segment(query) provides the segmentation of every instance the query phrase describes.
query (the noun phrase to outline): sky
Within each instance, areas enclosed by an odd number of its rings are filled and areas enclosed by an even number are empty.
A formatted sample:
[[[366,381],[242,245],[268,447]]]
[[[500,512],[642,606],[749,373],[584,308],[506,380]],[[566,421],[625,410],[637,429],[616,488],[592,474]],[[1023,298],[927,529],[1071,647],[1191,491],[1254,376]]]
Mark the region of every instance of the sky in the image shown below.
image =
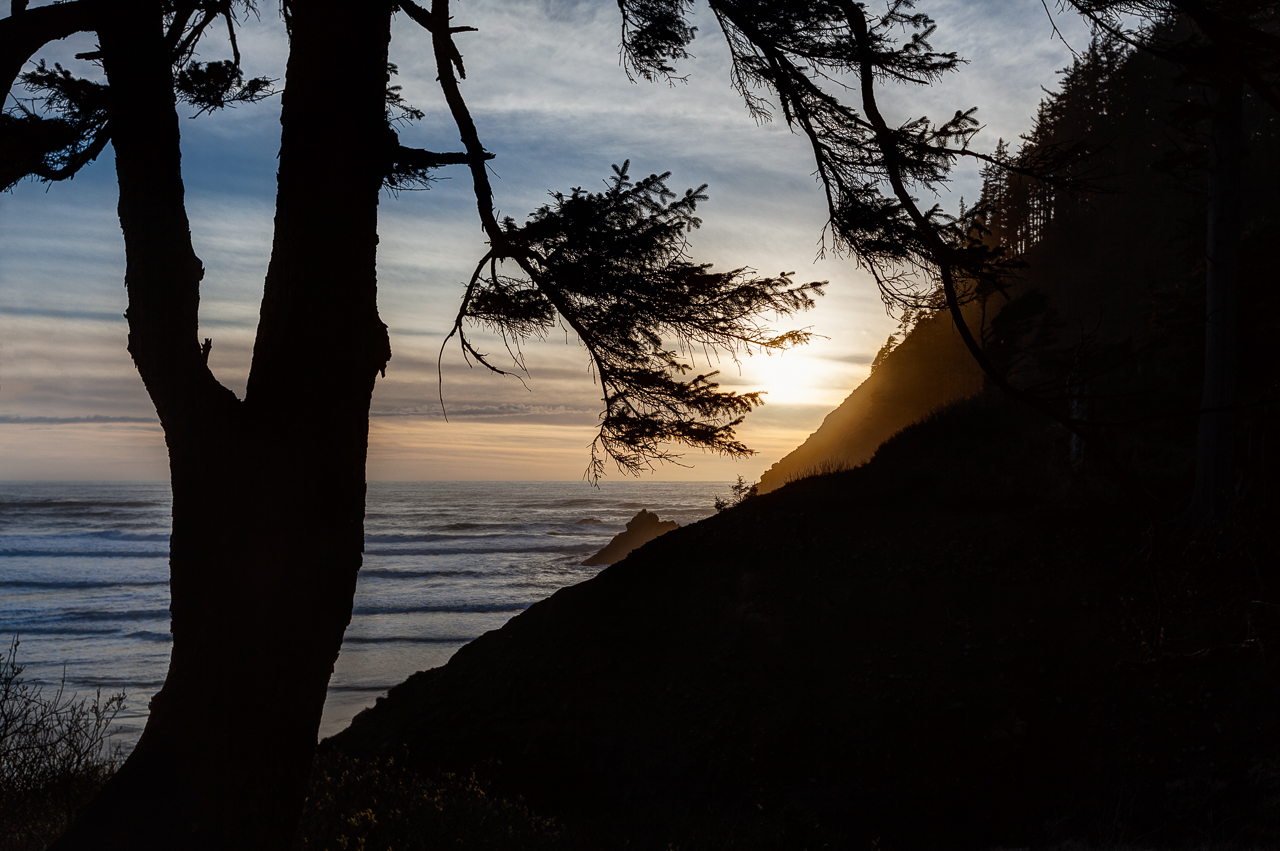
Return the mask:
[[[827,294],[813,311],[774,323],[776,328],[809,327],[820,338],[789,353],[695,364],[720,370],[722,387],[767,392],[766,404],[749,415],[738,436],[759,454],[742,460],[691,452],[650,474],[657,480],[753,480],[802,441],[868,375],[869,363],[894,327],[870,279],[850,257],[821,256],[825,207],[806,142],[779,121],[757,125],[730,87],[728,53],[713,18],[699,5],[693,58],[679,64],[685,84],[630,82],[618,62],[619,19],[613,0],[475,0],[455,3],[455,23],[479,29],[457,37],[469,74],[462,88],[492,161],[495,205],[520,221],[557,190],[602,188],[612,166],[630,160],[633,177],[669,171],[672,189],[709,184],[690,248],[693,261],[828,282]],[[0,197],[0,480],[162,480],[168,478],[166,450],[154,410],[126,351],[124,262],[110,149],[74,180],[49,186],[26,182]],[[574,480],[582,477],[601,404],[583,349],[572,336],[557,332],[524,348],[530,374],[525,384],[468,367],[455,347],[445,351],[443,393],[449,420],[442,418],[435,362],[468,275],[485,249],[467,171],[455,166],[428,191],[382,195],[379,222],[379,305],[391,333],[393,357],[373,396],[368,471],[370,480]],[[205,266],[200,335],[214,340],[210,364],[221,382],[243,395],[271,238],[280,99],[275,98],[182,122],[184,176],[195,247]],[[1059,39],[1040,0],[920,0],[916,7],[938,21],[933,47],[957,52],[969,63],[936,87],[889,89],[880,103],[892,121],[977,107],[984,128],[973,146],[986,151],[1029,130],[1039,99],[1089,37],[1081,22],[1058,13]],[[422,121],[400,130],[402,144],[440,151],[462,149],[436,85],[428,35],[403,15],[396,16],[391,51],[405,99],[427,113]],[[283,79],[288,42],[273,3],[261,3],[262,18],[248,20],[238,37],[247,74]],[[980,190],[976,169],[968,167],[936,201],[952,211]],[[95,68],[72,57],[93,42],[78,36],[40,54],[88,76]],[[201,48],[205,62],[229,57],[226,43],[212,37]],[[491,353],[501,344],[476,335]]]

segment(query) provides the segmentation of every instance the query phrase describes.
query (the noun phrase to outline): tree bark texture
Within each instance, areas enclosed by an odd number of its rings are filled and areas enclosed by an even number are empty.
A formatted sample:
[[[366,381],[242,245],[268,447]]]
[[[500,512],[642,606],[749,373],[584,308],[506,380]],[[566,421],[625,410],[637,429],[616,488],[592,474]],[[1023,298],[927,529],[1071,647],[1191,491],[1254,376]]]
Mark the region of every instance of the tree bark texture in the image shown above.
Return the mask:
[[[1211,94],[1212,143],[1210,164],[1205,286],[1206,300],[1205,372],[1202,394],[1202,412],[1197,438],[1197,470],[1192,515],[1204,520],[1221,510],[1233,498],[1237,480],[1236,460],[1237,380],[1239,365],[1239,312],[1238,308],[1242,137],[1242,88],[1240,80],[1234,76],[1220,79]]]
[[[174,520],[170,548],[173,649],[166,683],[154,698],[145,731],[125,765],[56,847],[60,849],[263,849],[287,847],[297,822],[329,680],[350,615],[362,550],[368,415],[375,378],[390,357],[387,333],[376,310],[377,209],[388,130],[384,107],[391,8],[386,2],[289,1],[291,47],[284,92],[275,235],[246,399],[239,401],[211,375],[197,336],[201,264],[193,250],[183,200],[177,116],[158,0],[116,3],[99,33],[111,90],[123,94],[111,102],[129,297],[129,348],[159,414],[170,454]]]

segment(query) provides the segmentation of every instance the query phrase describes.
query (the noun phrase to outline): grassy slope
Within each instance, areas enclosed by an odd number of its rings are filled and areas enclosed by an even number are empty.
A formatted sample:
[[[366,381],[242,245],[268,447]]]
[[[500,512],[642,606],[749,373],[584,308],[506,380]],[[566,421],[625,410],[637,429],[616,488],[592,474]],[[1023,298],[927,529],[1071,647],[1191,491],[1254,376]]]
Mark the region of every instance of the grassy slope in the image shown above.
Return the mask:
[[[446,667],[414,675],[329,744],[353,755],[396,758],[427,771],[488,765],[497,788],[525,796],[533,806],[642,847],[864,847],[985,846],[1085,837],[1096,841],[1261,838],[1274,828],[1276,684],[1244,619],[1247,591],[1221,563],[1210,586],[1140,547],[1147,522],[1105,485],[1066,476],[1061,434],[1002,402],[982,399],[943,412],[895,437],[863,468],[799,482],[657,540],[587,583],[567,588],[461,650]],[[1153,599],[1152,571],[1181,576],[1186,599]],[[1192,658],[1187,651],[1227,646]]]

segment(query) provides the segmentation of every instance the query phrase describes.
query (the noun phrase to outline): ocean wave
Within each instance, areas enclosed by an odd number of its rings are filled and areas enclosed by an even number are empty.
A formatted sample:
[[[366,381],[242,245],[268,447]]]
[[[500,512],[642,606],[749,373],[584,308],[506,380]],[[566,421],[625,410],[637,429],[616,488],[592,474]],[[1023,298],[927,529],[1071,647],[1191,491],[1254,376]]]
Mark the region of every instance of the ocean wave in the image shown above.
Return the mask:
[[[364,539],[366,544],[430,543],[445,541],[471,541],[498,540],[527,537],[532,538],[538,537],[538,533],[533,527],[523,524],[493,523],[483,524],[484,528],[500,530],[492,533],[463,535],[434,532],[409,534],[401,533],[367,533]],[[468,526],[472,528],[481,528],[482,524],[452,524],[456,526]]]
[[[526,508],[545,509],[549,507],[556,508],[564,508],[594,506],[599,506],[602,501],[600,498],[569,498],[567,499],[525,502],[517,505],[520,508]]]
[[[106,581],[84,580],[48,581],[30,580],[0,580],[0,588],[68,589],[95,589],[119,587],[140,587],[163,586],[169,585],[167,580],[147,581]]]
[[[169,532],[144,534],[140,533],[130,533],[112,529],[85,533],[84,536],[98,539],[128,541],[147,541],[168,542],[171,536]]]
[[[75,688],[84,687],[96,689],[107,689],[125,691],[132,689],[145,690],[159,690],[164,684],[163,680],[140,681],[136,679],[121,677],[81,676],[73,677],[69,675],[66,680],[67,685]]]
[[[552,546],[505,546],[503,547],[454,547],[424,548],[382,549],[366,549],[365,554],[372,556],[429,556],[452,555],[486,555],[506,553],[513,555],[520,555],[534,553],[561,553],[566,554],[582,551],[580,547]]]
[[[611,502],[603,495],[598,497],[584,498],[574,498],[555,500],[525,502],[516,504],[515,507],[525,509],[572,508],[592,507],[598,510],[609,507],[628,509],[651,508],[656,501],[636,502]]]
[[[87,636],[98,635],[118,635],[120,630],[112,629],[85,627],[77,627],[58,625],[37,625],[10,625],[5,628],[4,632],[20,635],[44,635],[48,636],[61,635]]]
[[[125,551],[121,550],[52,550],[30,549],[0,549],[0,558],[72,558],[95,559],[108,558],[112,559],[127,558],[168,558],[169,552],[167,548],[163,550],[148,551],[138,550]]]
[[[357,607],[353,609],[353,615],[418,614],[447,613],[476,614],[499,613],[518,613],[528,608],[529,604],[501,603],[503,604],[458,604],[454,605],[442,604],[414,606],[379,606]]]
[[[435,578],[486,578],[494,576],[492,572],[473,570],[401,570],[386,568],[362,568],[359,576],[366,577],[400,579]]]
[[[344,644],[377,644],[400,643],[431,644],[466,644],[473,640],[475,636],[464,637],[460,636],[437,637],[425,636],[397,636],[379,637],[352,636],[344,638]]]
[[[370,543],[392,544],[397,543],[429,543],[439,541],[456,540],[463,536],[435,533],[406,534],[402,533],[366,533],[364,539],[366,546]],[[480,538],[486,536],[470,536]]]
[[[67,498],[33,498],[28,500],[8,501],[0,501],[0,511],[16,509],[33,510],[39,510],[49,507],[53,507],[61,511],[70,508],[139,509],[149,509],[163,507],[167,507],[168,503],[164,503],[157,501],[102,501]]]
[[[169,609],[160,609],[136,610],[129,611],[87,610],[51,611],[47,614],[65,621],[108,621],[112,620],[137,621],[168,619],[170,615]]]
[[[160,632],[141,630],[128,633],[123,637],[139,639],[160,643],[172,643],[173,637],[170,632]]]
[[[541,576],[508,583],[505,587],[513,589],[543,590],[548,595],[559,589],[591,578],[603,568],[599,567],[583,567],[579,565],[573,565],[578,567],[578,575],[574,574],[573,570],[562,569]]]

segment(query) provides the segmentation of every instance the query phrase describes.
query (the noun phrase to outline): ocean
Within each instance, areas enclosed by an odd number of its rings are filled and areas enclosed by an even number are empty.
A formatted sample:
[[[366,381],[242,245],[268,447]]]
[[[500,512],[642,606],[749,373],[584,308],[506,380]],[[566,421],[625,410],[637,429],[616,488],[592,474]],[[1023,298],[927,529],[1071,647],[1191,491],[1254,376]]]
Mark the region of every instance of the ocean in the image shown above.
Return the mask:
[[[580,566],[643,508],[685,525],[714,514],[714,497],[730,495],[728,482],[602,481],[598,489],[584,482],[453,482],[369,483],[366,511],[365,556],[354,603],[354,612],[330,686],[320,735],[339,732],[357,712],[412,673],[442,665],[461,646],[561,588],[591,578],[602,568]],[[128,747],[141,734],[150,698],[164,682],[171,640],[168,628],[168,546],[171,498],[168,483],[108,482],[0,482],[0,642],[18,636],[25,678],[55,688],[64,678],[67,690],[81,695],[126,693],[117,741]]]

